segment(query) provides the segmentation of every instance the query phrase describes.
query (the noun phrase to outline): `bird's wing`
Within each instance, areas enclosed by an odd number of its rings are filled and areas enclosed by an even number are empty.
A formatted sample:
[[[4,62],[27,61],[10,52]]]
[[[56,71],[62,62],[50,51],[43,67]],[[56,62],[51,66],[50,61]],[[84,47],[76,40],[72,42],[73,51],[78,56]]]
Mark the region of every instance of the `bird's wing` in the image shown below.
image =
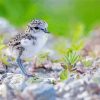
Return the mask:
[[[7,46],[12,47],[20,44],[20,40],[21,40],[23,34],[21,33],[18,34],[11,38],[7,44]]]

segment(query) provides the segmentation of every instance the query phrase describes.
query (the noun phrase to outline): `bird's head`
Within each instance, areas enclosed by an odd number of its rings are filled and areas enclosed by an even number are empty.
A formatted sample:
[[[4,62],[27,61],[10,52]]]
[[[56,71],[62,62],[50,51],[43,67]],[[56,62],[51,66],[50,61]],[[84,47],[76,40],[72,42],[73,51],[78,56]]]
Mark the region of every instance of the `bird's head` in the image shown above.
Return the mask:
[[[26,32],[40,33],[42,32],[43,33],[49,33],[47,30],[48,25],[45,21],[38,19],[34,19],[36,20],[32,20],[27,26]]]

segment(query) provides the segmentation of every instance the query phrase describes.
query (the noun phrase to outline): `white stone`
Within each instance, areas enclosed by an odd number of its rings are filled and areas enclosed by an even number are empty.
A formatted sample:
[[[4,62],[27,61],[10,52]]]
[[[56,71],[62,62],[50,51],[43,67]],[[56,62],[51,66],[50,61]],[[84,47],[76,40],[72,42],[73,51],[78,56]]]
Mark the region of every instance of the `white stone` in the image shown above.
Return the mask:
[[[63,71],[63,68],[60,63],[53,63],[52,68],[52,70],[56,71],[57,70],[61,71],[62,69]]]
[[[5,84],[1,84],[0,87],[0,96],[5,97],[6,97],[7,91],[6,85]]]
[[[84,92],[83,93],[78,95],[77,98],[81,99],[88,96],[88,92],[86,91]]]
[[[63,94],[65,95],[63,96],[66,100],[70,97],[70,93],[65,93],[67,94]]]

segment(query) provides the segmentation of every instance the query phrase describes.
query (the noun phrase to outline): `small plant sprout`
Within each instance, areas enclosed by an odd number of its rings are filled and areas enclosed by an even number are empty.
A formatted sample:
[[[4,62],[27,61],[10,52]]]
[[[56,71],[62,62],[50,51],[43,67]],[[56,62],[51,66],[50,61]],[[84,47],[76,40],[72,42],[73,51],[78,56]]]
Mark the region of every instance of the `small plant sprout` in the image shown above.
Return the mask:
[[[84,59],[82,58],[81,57],[81,62],[84,66],[85,67],[91,67],[93,62],[93,59],[88,57]]]
[[[77,52],[72,50],[68,50],[67,54],[64,56],[65,63],[66,63],[68,67],[74,67],[77,62],[78,61],[80,57],[77,53]]]
[[[77,53],[77,52],[73,50],[71,48],[69,49],[68,50],[65,56],[64,55],[64,60],[66,65],[66,69],[65,67],[64,71],[61,72],[60,76],[60,80],[64,80],[68,79],[68,75],[70,74],[68,74],[71,68],[74,67],[80,58],[80,57]]]
[[[63,70],[60,75],[60,80],[62,81],[68,79],[68,69],[64,70]]]

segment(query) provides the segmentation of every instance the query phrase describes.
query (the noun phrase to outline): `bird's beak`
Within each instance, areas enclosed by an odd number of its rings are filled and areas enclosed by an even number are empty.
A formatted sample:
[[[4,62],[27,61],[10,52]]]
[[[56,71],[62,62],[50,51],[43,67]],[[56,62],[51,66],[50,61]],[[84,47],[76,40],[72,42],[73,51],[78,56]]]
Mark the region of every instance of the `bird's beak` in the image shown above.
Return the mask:
[[[45,33],[51,33],[47,31],[49,30],[45,29],[44,30]]]
[[[49,30],[40,28],[40,30],[44,31],[46,33],[51,33],[47,31]]]

